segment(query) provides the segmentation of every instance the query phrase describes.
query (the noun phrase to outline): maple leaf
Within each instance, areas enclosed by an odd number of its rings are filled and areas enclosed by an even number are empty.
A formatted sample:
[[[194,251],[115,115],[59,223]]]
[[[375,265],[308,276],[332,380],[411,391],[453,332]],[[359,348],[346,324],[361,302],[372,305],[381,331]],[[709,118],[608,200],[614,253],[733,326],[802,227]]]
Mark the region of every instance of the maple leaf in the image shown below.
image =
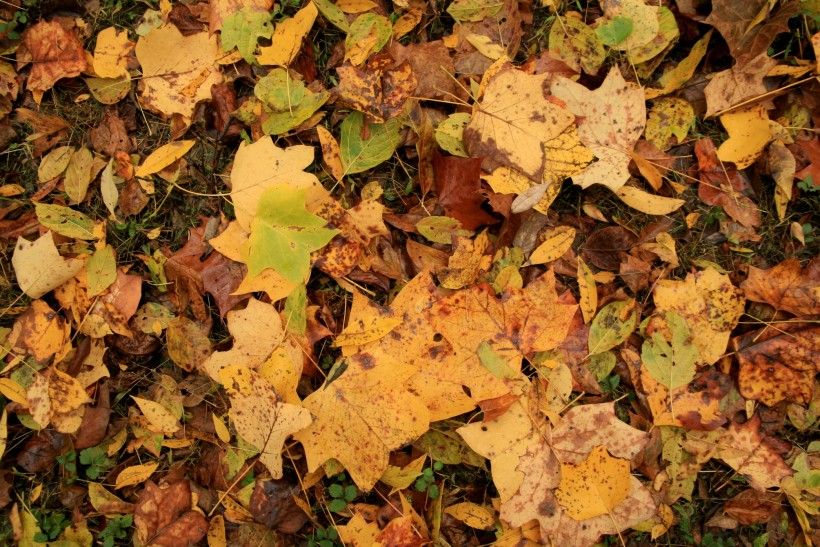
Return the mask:
[[[579,173],[572,176],[573,182],[585,188],[593,184],[602,184],[613,190],[620,188],[630,178],[628,168],[634,146],[644,131],[646,116],[644,95],[640,87],[624,80],[618,68],[613,66],[600,88],[594,91],[561,76],[550,86],[553,95],[565,102],[569,110],[581,119],[578,126],[578,134],[581,142],[592,151],[597,160]]]
[[[273,30],[271,20],[271,16],[266,10],[258,10],[246,6],[240,10],[222,19],[221,38],[223,50],[229,52],[235,47],[246,61],[251,64],[254,60],[254,54],[256,50],[258,39],[270,37]]]
[[[190,119],[198,102],[210,99],[212,86],[222,83],[222,76],[216,63],[220,53],[217,37],[202,31],[185,37],[172,23],[155,29],[139,39],[135,48],[136,57],[142,69],[140,101],[146,108],[169,117],[176,113],[186,119]]]
[[[302,405],[309,410],[313,418],[311,425],[293,436],[304,445],[309,470],[315,470],[330,458],[335,458],[345,467],[358,487],[364,490],[372,488],[387,468],[389,452],[413,440],[426,431],[429,425],[429,413],[422,398],[408,389],[407,382],[414,372],[413,368],[383,355],[377,357],[366,352],[359,352],[346,359],[346,367],[340,376],[308,396]]]
[[[513,168],[534,181],[541,182],[544,175],[544,154],[542,143],[557,137],[574,122],[574,118],[570,112],[548,99],[545,88],[549,78],[548,74],[530,75],[515,69],[506,69],[495,74],[486,86],[483,98],[474,110],[472,119],[464,131],[464,142],[471,156],[484,158],[484,167],[491,170],[502,165]]]
[[[36,102],[39,103],[45,91],[50,90],[59,79],[79,76],[86,68],[87,62],[83,47],[73,27],[64,27],[58,20],[46,21],[41,20],[26,29],[16,55],[18,63],[33,63],[31,71],[26,82],[27,87],[34,95]]]
[[[757,302],[764,302],[779,310],[784,310],[799,316],[820,315],[820,260],[815,259],[809,262],[805,268],[801,268],[799,260],[795,259],[788,259],[773,267],[765,270],[753,266],[749,267],[748,278],[740,285],[747,299]]]
[[[656,285],[653,295],[656,308],[660,312],[673,311],[685,319],[691,331],[692,341],[699,353],[699,362],[707,365],[716,362],[723,354],[728,343],[730,334],[744,310],[744,300],[739,290],[733,286],[728,275],[721,274],[710,267],[695,274],[688,274],[684,281],[662,280]]]
[[[488,286],[469,287],[439,300],[432,306],[432,324],[452,345],[468,354],[475,353],[483,342],[487,343],[511,371],[519,372],[522,357],[531,356],[534,352],[552,350],[564,339],[578,305],[561,303],[557,297],[554,273],[550,270],[523,289],[510,289],[498,300]],[[551,302],[550,306],[543,306],[544,302]]]
[[[739,366],[738,373],[738,389],[745,398],[757,400],[769,406],[773,406],[783,400],[806,404],[811,402],[815,388],[814,379],[819,370],[816,356],[820,350],[820,327],[798,324],[786,325],[777,329],[767,328],[740,336],[733,341]]]
[[[304,190],[286,187],[267,190],[260,198],[258,211],[253,221],[250,232],[248,261],[249,275],[256,276],[264,269],[271,268],[293,283],[301,283],[307,279],[310,269],[310,254],[327,244],[340,231],[324,228],[326,221],[322,218],[308,212],[305,207],[306,194]]]

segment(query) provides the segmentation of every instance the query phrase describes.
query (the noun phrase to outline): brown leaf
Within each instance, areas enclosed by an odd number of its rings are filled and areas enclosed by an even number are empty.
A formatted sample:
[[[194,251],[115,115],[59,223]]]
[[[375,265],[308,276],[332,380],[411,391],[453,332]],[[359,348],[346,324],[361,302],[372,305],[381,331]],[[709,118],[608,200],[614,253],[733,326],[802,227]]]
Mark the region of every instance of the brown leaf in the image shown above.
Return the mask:
[[[760,431],[760,418],[757,413],[753,418],[742,424],[732,423],[723,437],[719,440],[716,455],[737,472],[747,477],[752,488],[759,491],[779,486],[782,479],[793,474],[792,470],[784,461],[782,457],[775,448],[776,444],[768,437]]]
[[[138,215],[145,207],[149,203],[149,198],[136,179],[131,178],[120,191],[117,204],[122,215],[126,217]]]
[[[433,158],[433,166],[435,187],[439,200],[447,215],[459,220],[464,228],[473,230],[484,224],[496,223],[496,219],[481,207],[485,197],[480,193],[481,181],[481,158],[464,158],[435,154]]]
[[[360,67],[348,64],[336,68],[340,80],[336,90],[342,102],[366,114],[369,119],[377,123],[382,123],[400,113],[410,95],[416,90],[417,82],[413,70],[408,62],[396,63],[388,54],[379,54],[369,59],[364,66]]]
[[[781,510],[782,493],[776,492],[758,492],[752,489],[748,489],[739,493],[724,504],[723,513],[733,519],[742,525],[749,525],[763,523],[767,521],[774,515]]]
[[[698,196],[704,203],[721,206],[729,216],[745,227],[752,228],[760,226],[761,222],[760,212],[755,203],[744,193],[751,193],[751,187],[745,175],[730,165],[718,161],[716,149],[710,138],[705,138],[696,142],[695,151],[698,161],[700,176],[700,183],[698,187]]]
[[[293,534],[299,531],[308,520],[307,514],[294,502],[294,496],[300,495],[300,489],[298,485],[292,484],[285,480],[275,480],[257,479],[250,501],[249,510],[253,515],[255,521],[284,534]]]
[[[777,61],[771,58],[764,52],[756,58],[752,59],[745,64],[737,64],[731,68],[714,74],[704,90],[704,94],[707,102],[707,111],[704,117],[709,117],[752,98],[765,94],[768,90],[762,81],[771,68],[777,65]]]
[[[132,143],[130,139],[124,122],[113,109],[106,109],[104,117],[100,124],[89,131],[90,142],[92,147],[96,152],[109,156],[113,156],[117,151],[130,152],[132,149]]]
[[[213,113],[213,125],[219,135],[223,137],[238,135],[241,130],[238,124],[231,124],[231,115],[238,107],[237,95],[232,84],[223,83],[212,86],[211,90]]]
[[[458,96],[460,91],[454,76],[455,68],[448,49],[441,40],[411,44],[404,46],[397,41],[393,41],[389,47],[389,52],[397,63],[409,62],[417,81],[417,85],[414,95],[423,99],[443,99],[452,100],[453,96]]]
[[[760,18],[761,11],[772,5],[766,0],[752,0],[740,2],[736,0],[715,0],[712,4],[712,11],[704,22],[717,28],[729,46],[732,55],[738,63],[742,65],[766,51],[774,39],[779,33],[788,31],[787,23],[789,18],[796,14],[799,8],[799,2],[785,2],[775,14]]]
[[[99,387],[99,398],[97,404],[93,406],[86,406],[80,427],[76,434],[74,444],[74,448],[77,450],[97,445],[103,441],[105,437],[111,413],[109,389],[107,383],[103,382]]]
[[[783,400],[805,404],[812,400],[815,376],[820,370],[817,356],[820,352],[820,326],[802,326],[798,324],[789,324],[746,334],[733,340],[738,361],[740,365],[738,372],[738,385],[741,395],[748,399],[758,400],[771,407]]]
[[[814,186],[820,186],[820,138],[816,137],[810,140],[797,140],[794,146],[790,147],[797,158],[803,159],[807,164],[795,173],[795,177],[800,180],[811,178],[813,182]]]
[[[86,69],[87,65],[85,54],[82,44],[73,29],[67,29],[55,19],[51,21],[40,21],[28,28],[24,32],[21,44],[17,51],[17,57],[18,63],[23,64],[31,62],[33,66],[28,78],[27,87],[34,94],[37,103],[44,92],[52,88],[59,79],[75,77],[79,75]]]
[[[637,237],[631,232],[620,226],[608,226],[592,233],[586,240],[583,245],[581,254],[585,261],[603,270],[618,271],[622,259],[637,241]]]
[[[168,16],[168,21],[176,26],[185,37],[205,30],[207,25],[200,21],[187,5],[178,3],[173,5]]]
[[[820,259],[815,258],[808,263],[805,268],[801,268],[799,260],[791,259],[784,261],[770,269],[764,270],[750,266],[748,277],[741,285],[747,299],[757,302],[764,302],[779,310],[784,310],[799,316],[804,316],[820,314],[820,263]]]
[[[54,465],[57,457],[67,449],[68,443],[68,437],[51,429],[47,429],[37,433],[30,437],[16,457],[16,463],[26,471],[30,473],[39,473],[50,471]]]
[[[134,512],[134,522],[137,537],[143,544],[166,547],[186,547],[195,544],[205,537],[209,526],[202,513],[191,509],[192,498],[189,482],[183,479],[169,483],[163,482],[158,486],[152,481],[145,482],[145,487],[139,495]]]

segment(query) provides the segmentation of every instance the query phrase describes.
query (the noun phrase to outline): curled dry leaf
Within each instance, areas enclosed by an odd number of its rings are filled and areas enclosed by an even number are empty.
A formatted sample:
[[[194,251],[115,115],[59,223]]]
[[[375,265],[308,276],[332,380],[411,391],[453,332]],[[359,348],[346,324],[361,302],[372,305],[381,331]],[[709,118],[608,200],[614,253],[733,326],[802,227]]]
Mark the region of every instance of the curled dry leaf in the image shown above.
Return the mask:
[[[179,547],[198,543],[207,534],[208,524],[202,513],[196,509],[192,509],[192,495],[189,482],[183,479],[170,482],[163,482],[158,485],[150,481],[146,483],[135,504],[134,521],[137,539],[144,545],[154,545],[166,547]]]

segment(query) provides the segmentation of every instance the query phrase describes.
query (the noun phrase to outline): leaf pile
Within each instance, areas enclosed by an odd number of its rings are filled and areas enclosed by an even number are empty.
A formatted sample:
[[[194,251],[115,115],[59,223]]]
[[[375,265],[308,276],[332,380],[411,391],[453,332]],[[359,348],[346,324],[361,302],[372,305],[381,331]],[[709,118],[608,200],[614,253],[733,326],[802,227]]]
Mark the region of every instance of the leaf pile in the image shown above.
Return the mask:
[[[716,0],[711,3],[602,0],[595,2],[296,0],[198,0],[154,3],[76,2],[63,6],[25,0],[0,5],[0,170],[0,263],[4,276],[0,291],[0,544],[69,546],[306,545],[592,545],[596,544],[813,545],[820,513],[820,388],[820,247],[813,223],[820,196],[817,3]]]

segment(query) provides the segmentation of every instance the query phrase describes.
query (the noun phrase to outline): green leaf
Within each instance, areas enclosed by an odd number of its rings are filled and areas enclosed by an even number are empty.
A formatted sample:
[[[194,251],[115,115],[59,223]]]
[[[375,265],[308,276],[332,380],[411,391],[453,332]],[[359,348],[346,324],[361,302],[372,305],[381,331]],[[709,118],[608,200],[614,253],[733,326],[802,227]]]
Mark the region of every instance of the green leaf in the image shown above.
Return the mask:
[[[463,133],[464,129],[469,123],[471,119],[471,115],[467,113],[454,113],[439,124],[435,131],[435,138],[440,147],[454,155],[464,157],[468,157],[463,140]]]
[[[347,504],[345,500],[340,498],[333,498],[328,504],[328,508],[330,511],[338,513],[342,511],[346,508]]]
[[[348,485],[344,490],[344,499],[348,502],[352,502],[358,495],[358,491],[355,485]]]
[[[621,16],[617,16],[603,24],[595,29],[597,35],[603,44],[610,46],[614,46],[619,44],[625,40],[632,32],[633,28],[633,23],[631,19]]]
[[[328,488],[328,493],[334,498],[343,498],[344,490],[343,486],[337,483],[333,483]]]
[[[44,226],[59,234],[69,237],[85,240],[93,240],[97,238],[93,231],[94,223],[90,218],[83,214],[68,207],[58,205],[39,203],[35,203],[35,212],[39,222]]]
[[[403,121],[400,117],[389,120],[383,124],[368,124],[367,129],[367,138],[363,137],[364,125],[364,115],[360,112],[353,112],[341,123],[341,137],[340,148],[342,164],[346,175],[364,172],[380,164],[390,158],[402,140],[399,131]]]
[[[578,18],[572,17],[565,17],[561,20],[556,22],[552,25],[548,39],[548,49],[572,67],[581,68],[588,74],[595,74],[604,62],[606,55],[605,48],[595,31]]]
[[[477,354],[482,365],[490,371],[495,376],[502,379],[512,379],[517,377],[518,373],[510,368],[507,364],[492,348],[488,342],[484,341],[478,346]]]
[[[324,91],[316,93],[306,88],[303,82],[291,78],[287,70],[280,68],[275,68],[258,82],[254,89],[254,94],[264,105],[265,115],[262,120],[262,128],[265,134],[274,135],[285,133],[301,124],[310,118],[329,98],[329,92]]]
[[[345,32],[349,32],[350,26],[344,13],[337,5],[328,0],[312,0],[322,15],[335,26]]]
[[[306,330],[306,324],[307,320],[306,311],[307,302],[306,289],[305,285],[299,284],[291,293],[285,301],[284,312],[287,330],[292,333],[299,335],[303,335]]]
[[[279,185],[265,191],[260,200],[256,216],[253,220],[249,242],[248,268],[250,277],[258,275],[266,268],[272,268],[294,284],[302,284],[307,279],[310,269],[310,253],[326,245],[340,231],[324,228],[325,220],[307,211],[305,205],[306,193],[304,189],[299,189],[286,185]]]
[[[446,10],[456,21],[463,22],[468,21],[473,22],[477,22],[499,13],[503,6],[503,2],[496,0],[454,0]]]
[[[694,379],[698,354],[697,346],[693,346],[691,332],[684,318],[672,311],[667,311],[664,316],[666,325],[671,333],[671,344],[657,329],[652,333],[651,338],[645,340],[642,346],[641,356],[642,362],[653,378],[671,390],[687,385]]]
[[[392,36],[392,25],[386,17],[373,13],[364,13],[356,18],[350,26],[345,41],[346,58],[349,58],[354,65],[361,64],[368,55],[380,51],[389,41]]]
[[[249,7],[246,7],[224,19],[221,34],[221,40],[223,51],[230,52],[235,46],[247,63],[253,63],[255,59],[254,55],[259,38],[270,38],[273,30],[269,12],[261,11]]]
[[[605,306],[600,310],[591,323],[588,341],[589,353],[594,354],[605,352],[624,342],[634,330],[638,321],[638,316],[634,300],[626,300],[613,302]]]
[[[616,365],[616,357],[611,351],[604,352],[589,356],[587,366],[598,382],[602,381],[609,375]]]

